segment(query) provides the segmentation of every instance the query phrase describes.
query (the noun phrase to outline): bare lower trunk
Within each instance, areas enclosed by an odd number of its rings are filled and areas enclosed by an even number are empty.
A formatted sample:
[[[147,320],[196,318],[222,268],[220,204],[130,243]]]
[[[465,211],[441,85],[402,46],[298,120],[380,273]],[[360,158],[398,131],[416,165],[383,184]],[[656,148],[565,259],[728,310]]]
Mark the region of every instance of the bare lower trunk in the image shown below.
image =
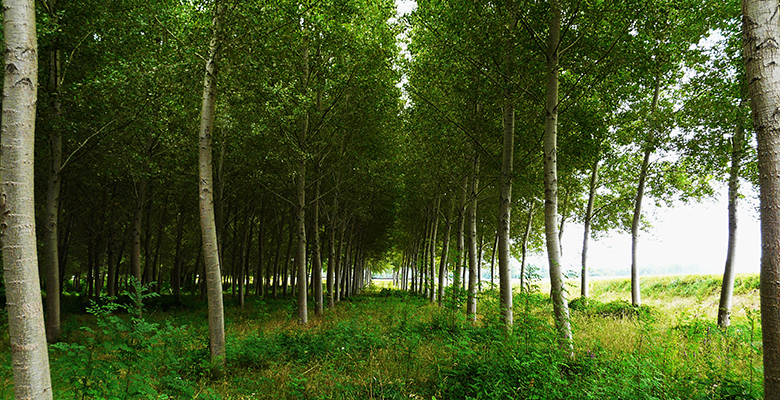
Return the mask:
[[[318,317],[323,315],[323,303],[322,270],[321,255],[320,248],[321,248],[319,232],[319,208],[320,182],[319,177],[315,184],[315,189],[313,202],[312,223],[313,227],[312,232],[313,239],[312,260],[312,279],[315,308],[315,313]]]
[[[730,325],[730,320],[735,274],[734,261],[735,257],[737,233],[737,213],[739,190],[739,180],[744,141],[744,128],[740,122],[737,126],[737,131],[732,140],[732,149],[728,191],[728,231],[727,254],[720,298],[718,313],[718,325],[725,328]]]
[[[305,220],[306,198],[305,192],[306,182],[306,156],[305,145],[309,122],[309,117],[306,113],[302,118],[299,132],[298,143],[300,151],[300,158],[298,168],[296,181],[297,197],[297,210],[296,214],[297,226],[297,250],[296,254],[297,288],[298,322],[301,324],[307,324],[308,320],[307,287],[306,281],[307,277],[306,272],[306,225]],[[304,49],[303,56],[303,71],[302,82],[304,87],[307,85],[309,72],[309,54],[308,49]]]
[[[146,195],[148,184],[148,180],[146,175],[142,175],[139,179],[137,187],[137,194],[136,205],[134,213],[132,232],[131,256],[130,260],[131,276],[135,278],[136,282],[140,284],[142,281],[141,256],[141,234],[143,219],[143,211],[146,200]],[[135,295],[140,296],[140,292]]]
[[[62,152],[61,111],[60,90],[59,86],[60,74],[60,52],[56,48],[49,52],[49,94],[53,97],[50,112],[50,125],[49,140],[51,156],[46,198],[43,248],[44,252],[46,295],[46,312],[45,316],[47,341],[52,344],[58,341],[61,333],[60,318],[60,279],[58,246],[59,248],[58,227],[60,208],[61,176]]]
[[[551,285],[551,294],[556,324],[562,344],[572,349],[573,343],[568,304],[564,291],[560,257],[560,248],[557,221],[558,217],[557,204],[558,199],[557,194],[558,189],[557,180],[557,137],[559,54],[561,11],[559,1],[553,0],[551,4],[551,16],[547,52],[546,122],[545,126],[544,145],[545,210],[545,230]]]
[[[479,156],[475,149],[473,174],[468,212],[468,231],[469,271],[467,302],[467,314],[472,321],[476,321],[476,294],[477,284],[476,286],[478,264],[477,253],[477,198],[479,179]]]
[[[508,327],[513,326],[513,302],[511,282],[510,234],[511,220],[511,205],[514,145],[514,108],[510,96],[510,91],[507,86],[504,94],[503,127],[503,147],[502,166],[500,182],[500,197],[497,236],[498,241],[499,297],[501,321]]]
[[[2,133],[0,137],[2,156],[0,167],[0,228],[10,343],[15,399],[52,399],[52,392],[38,269],[35,226],[34,191],[34,142],[37,87],[37,45],[34,1],[29,0],[4,0],[5,76],[4,74]]]
[[[523,234],[521,248],[521,259],[520,282],[521,290],[526,290],[529,284],[526,280],[526,259],[528,247],[528,243],[532,228],[533,224],[533,216],[535,209],[535,201],[533,197],[529,203],[529,207],[527,221],[525,230]]]
[[[639,276],[638,255],[638,238],[641,219],[641,209],[649,166],[650,155],[653,153],[653,135],[652,132],[648,135],[647,143],[645,145],[644,153],[635,200],[635,206],[632,221],[631,231],[632,243],[631,285],[632,299],[632,305],[637,306],[641,305],[641,296]],[[651,117],[654,114],[657,107],[660,90],[660,83],[659,78],[656,78],[656,84],[650,112]]]
[[[205,264],[208,304],[210,351],[212,364],[219,368],[223,367],[225,363],[225,342],[224,315],[219,250],[217,242],[216,225],[214,213],[213,185],[212,136],[216,104],[217,76],[217,64],[218,54],[221,46],[222,26],[222,21],[226,6],[218,0],[215,4],[215,12],[213,22],[213,35],[209,48],[209,56],[206,66],[199,137],[199,200],[204,260]]]
[[[758,139],[758,165],[759,173],[762,247],[760,288],[764,378],[764,395],[767,400],[780,400],[780,240],[780,155],[780,64],[780,53],[778,49],[780,34],[778,27],[778,2],[774,0],[759,1],[743,0],[743,39],[745,67],[754,125]]]
[[[584,219],[584,227],[583,242],[581,260],[581,298],[588,298],[589,286],[587,263],[588,244],[589,244],[591,226],[598,178],[599,160],[598,158],[594,163],[592,168],[590,181],[588,202]]]
[[[445,277],[447,273],[447,262],[451,232],[453,212],[454,204],[449,209],[446,222],[442,246],[442,251],[440,260],[438,282],[438,306],[442,307],[442,302],[444,297]]]
[[[466,206],[468,182],[468,178],[463,178],[460,204],[459,209],[456,247],[456,257],[453,275],[453,294],[457,297],[459,293],[462,282],[461,275],[464,257],[465,247],[464,239]]]
[[[435,286],[435,253],[438,229],[439,214],[439,210],[441,199],[437,196],[436,202],[433,213],[434,213],[433,217],[431,238],[429,246],[429,253],[430,261],[429,259],[430,289],[429,300],[433,303],[436,299]]]

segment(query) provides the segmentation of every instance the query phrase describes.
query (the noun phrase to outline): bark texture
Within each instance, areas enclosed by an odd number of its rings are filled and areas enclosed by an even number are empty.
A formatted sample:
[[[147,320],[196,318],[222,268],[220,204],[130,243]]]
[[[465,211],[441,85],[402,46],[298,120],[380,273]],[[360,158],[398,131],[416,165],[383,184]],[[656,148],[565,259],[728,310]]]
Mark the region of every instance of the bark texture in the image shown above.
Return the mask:
[[[0,228],[8,318],[8,323],[15,399],[52,399],[50,373],[40,289],[36,243],[34,199],[34,140],[38,77],[35,5],[32,0],[3,0],[4,20],[5,68],[2,111],[2,134],[0,138],[0,205],[2,209]]]
[[[730,317],[732,306],[735,273],[734,262],[736,249],[737,229],[738,222],[737,213],[739,190],[739,181],[741,165],[744,149],[745,134],[743,125],[739,123],[732,141],[732,150],[728,189],[728,233],[727,252],[718,311],[718,325],[725,328],[730,325]]]
[[[223,302],[219,250],[217,242],[216,225],[214,210],[213,185],[212,137],[215,116],[217,85],[217,63],[222,40],[222,28],[225,6],[222,2],[217,1],[215,5],[215,12],[213,22],[213,35],[209,47],[209,54],[205,69],[204,87],[202,103],[201,122],[199,134],[199,200],[204,260],[205,261],[209,322],[210,351],[212,364],[219,367],[224,366],[225,362],[225,339]]]
[[[43,242],[46,294],[46,312],[45,317],[47,341],[52,344],[58,341],[61,333],[60,318],[60,294],[59,249],[58,225],[59,217],[61,183],[62,147],[62,134],[60,125],[61,117],[60,82],[60,52],[56,45],[49,52],[49,76],[48,91],[52,99],[49,112],[49,135],[50,155],[49,174],[46,194],[44,236]],[[52,12],[56,12],[55,2],[51,1],[50,5]]]
[[[511,204],[514,144],[514,108],[509,96],[510,90],[506,87],[504,96],[503,125],[503,146],[502,167],[500,181],[500,198],[497,236],[498,240],[499,286],[499,303],[501,319],[507,327],[511,327],[513,323],[513,303],[511,282],[510,253],[510,242]]]
[[[765,400],[780,400],[780,47],[780,35],[777,0],[743,0],[743,40],[745,67],[753,121],[758,140],[758,161],[760,192],[761,235],[762,245],[760,287]]]
[[[589,284],[587,264],[587,257],[593,211],[595,201],[597,184],[598,180],[599,160],[597,159],[594,163],[592,168],[590,180],[588,201],[584,221],[584,227],[583,242],[581,258],[581,298],[587,298],[589,294]]]
[[[631,252],[632,256],[631,271],[631,283],[632,303],[635,307],[641,305],[641,292],[639,278],[638,253],[638,240],[641,218],[641,209],[650,162],[650,157],[653,151],[654,132],[649,132],[645,143],[643,159],[640,170],[640,174],[635,199],[631,230],[632,245]],[[657,108],[660,90],[660,85],[659,78],[657,78],[650,111],[651,119]]]
[[[557,330],[565,346],[572,348],[573,343],[568,304],[564,292],[557,219],[558,219],[557,202],[557,136],[558,100],[559,70],[559,49],[561,29],[561,15],[560,4],[556,1],[551,1],[551,16],[547,52],[546,119],[544,141],[545,212],[545,230],[551,285],[551,293]]]
[[[470,188],[468,214],[468,241],[467,239],[469,257],[468,261],[469,266],[468,275],[467,314],[472,321],[476,321],[476,306],[477,278],[478,261],[479,263],[477,248],[477,198],[479,179],[479,171],[480,167],[478,154],[475,150],[472,183]]]

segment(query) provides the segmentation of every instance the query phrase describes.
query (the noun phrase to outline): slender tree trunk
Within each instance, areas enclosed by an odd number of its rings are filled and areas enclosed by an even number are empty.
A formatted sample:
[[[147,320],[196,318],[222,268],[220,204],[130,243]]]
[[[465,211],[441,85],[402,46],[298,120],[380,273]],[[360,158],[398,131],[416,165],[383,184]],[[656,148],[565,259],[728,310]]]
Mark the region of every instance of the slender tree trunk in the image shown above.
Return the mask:
[[[514,109],[511,99],[510,87],[506,86],[504,94],[503,127],[503,142],[502,165],[500,180],[500,197],[497,236],[498,240],[499,288],[499,302],[501,321],[508,327],[513,326],[513,304],[511,280],[510,253],[511,202],[512,188],[514,141]]]
[[[308,320],[308,313],[306,275],[306,227],[305,220],[306,198],[305,194],[306,180],[306,138],[308,130],[309,120],[308,112],[303,114],[300,124],[298,143],[300,151],[300,157],[296,179],[297,197],[297,211],[296,215],[297,225],[297,235],[298,239],[296,256],[298,317],[300,325],[307,324]],[[303,70],[301,79],[303,88],[308,85],[309,73],[309,49],[305,48],[302,56],[303,66]]]
[[[581,260],[581,298],[588,298],[589,284],[587,264],[587,257],[591,226],[598,179],[599,159],[597,159],[594,163],[592,168],[589,189],[589,194],[585,217],[584,220],[584,227],[583,242]]]
[[[635,307],[641,305],[641,294],[639,278],[638,253],[638,247],[639,231],[641,219],[641,209],[649,166],[650,157],[653,151],[652,133],[648,136],[648,140],[645,144],[644,154],[638,183],[631,229],[632,245],[631,285],[632,297],[632,303]],[[657,106],[660,90],[660,79],[656,77],[656,83],[650,113],[651,117],[655,112]]]
[[[296,232],[294,228],[291,223],[288,227],[289,231],[289,235],[287,245],[286,255],[284,260],[284,264],[283,271],[281,275],[282,295],[283,297],[287,297],[288,285],[289,282],[291,286],[290,279],[291,274],[290,271],[290,262],[292,258],[292,244],[293,244]]]
[[[551,294],[556,324],[561,341],[569,348],[573,348],[573,340],[567,299],[565,297],[560,258],[560,249],[557,220],[558,216],[557,205],[558,198],[557,171],[557,139],[559,64],[559,54],[561,19],[560,3],[556,0],[552,0],[551,5],[551,16],[547,52],[546,118],[544,141],[545,211],[545,227],[551,286]]]
[[[4,0],[5,76],[4,74],[2,133],[0,140],[2,155],[0,166],[0,228],[10,343],[15,399],[52,399],[52,392],[37,259],[34,200],[34,142],[38,71],[37,64],[37,46],[34,2],[29,0]]]
[[[344,288],[342,278],[344,267],[344,257],[343,259],[346,228],[346,221],[342,221],[339,234],[338,249],[336,253],[334,265],[334,298],[336,302],[340,301],[343,297]]]
[[[217,0],[214,5],[213,34],[209,47],[209,56],[206,64],[200,128],[199,135],[199,173],[200,179],[199,196],[203,249],[205,263],[208,298],[209,331],[211,362],[219,369],[225,365],[225,340],[224,315],[219,250],[217,242],[216,223],[214,214],[212,148],[212,137],[216,104],[217,82],[217,68],[218,56],[222,42],[222,30],[223,18],[226,8],[223,2]]]
[[[529,204],[528,218],[527,219],[525,230],[523,234],[521,249],[521,258],[520,281],[521,290],[525,290],[527,283],[525,278],[526,272],[526,259],[528,247],[528,243],[532,228],[533,222],[533,216],[535,209],[535,200],[532,198]]]
[[[433,302],[436,300],[435,269],[435,264],[436,244],[438,231],[439,217],[439,211],[441,200],[441,198],[437,195],[434,211],[432,230],[429,255],[430,259],[429,263],[430,267],[430,279],[431,285],[430,301]]]
[[[734,262],[736,249],[737,229],[737,211],[739,191],[739,181],[742,157],[744,150],[745,133],[743,125],[740,121],[736,126],[736,131],[731,143],[732,147],[731,161],[728,190],[728,232],[727,254],[720,298],[718,313],[718,325],[723,328],[730,326],[730,317],[732,306],[732,302],[735,274]]]
[[[472,321],[476,321],[476,287],[478,255],[477,248],[477,198],[479,179],[479,156],[476,150],[476,144],[475,149],[473,172],[470,197],[470,203],[468,211],[468,235],[469,257],[469,273],[467,303],[467,314]]]
[[[46,311],[45,315],[47,340],[50,344],[58,341],[61,335],[60,318],[60,291],[59,256],[58,252],[59,240],[58,236],[60,208],[62,148],[60,84],[60,51],[55,43],[53,48],[49,52],[49,76],[48,91],[52,99],[49,112],[50,127],[49,131],[50,159],[45,211],[44,238],[44,255],[46,294]],[[56,2],[52,0],[49,5],[56,18]]]
[[[466,217],[465,219],[467,201],[468,183],[468,177],[464,177],[462,184],[461,197],[458,211],[456,251],[456,256],[455,265],[453,273],[453,294],[456,306],[460,306],[459,300],[462,283],[461,274],[463,264],[465,248],[464,238],[465,224]]]
[[[175,299],[178,301],[180,300],[182,281],[181,283],[182,271],[182,265],[183,261],[182,250],[184,234],[184,228],[185,214],[186,210],[184,204],[187,203],[182,202],[180,206],[176,231],[176,240],[172,274],[171,275],[171,285]]]
[[[336,247],[335,245],[337,220],[338,216],[338,194],[335,194],[333,202],[333,209],[331,213],[331,218],[329,230],[329,247],[328,264],[326,282],[328,298],[328,307],[332,309],[335,307],[335,295],[334,291],[335,275],[336,271],[335,267],[336,259]]]
[[[758,139],[758,157],[762,242],[760,290],[764,373],[764,395],[766,400],[780,400],[780,239],[780,165],[780,62],[780,30],[778,26],[778,2],[774,0],[743,0],[743,40],[746,77],[754,124]]]
[[[315,313],[318,317],[323,315],[323,299],[322,274],[321,249],[319,230],[319,208],[320,186],[320,179],[318,178],[315,183],[315,189],[312,207],[313,211],[312,216],[312,235],[313,239],[312,260],[312,279],[315,308]]]
[[[266,209],[264,204],[262,205],[260,214],[258,217],[258,232],[257,236],[258,240],[258,262],[255,275],[255,294],[258,296],[265,296],[265,290],[268,280],[264,280],[264,270],[266,271],[265,276],[269,276],[267,272],[269,268],[265,264],[264,250],[265,230],[265,213]]]
[[[453,219],[453,212],[454,204],[451,204],[447,216],[445,227],[444,237],[442,239],[442,251],[440,260],[438,280],[438,306],[441,307],[444,296],[445,279],[447,272],[447,263],[451,230]]]
[[[141,254],[141,232],[143,220],[143,211],[146,200],[146,195],[148,183],[148,177],[144,174],[139,178],[137,188],[137,198],[133,221],[132,234],[132,245],[130,257],[131,275],[139,284],[142,283]],[[140,293],[136,293],[136,296],[140,296]]]

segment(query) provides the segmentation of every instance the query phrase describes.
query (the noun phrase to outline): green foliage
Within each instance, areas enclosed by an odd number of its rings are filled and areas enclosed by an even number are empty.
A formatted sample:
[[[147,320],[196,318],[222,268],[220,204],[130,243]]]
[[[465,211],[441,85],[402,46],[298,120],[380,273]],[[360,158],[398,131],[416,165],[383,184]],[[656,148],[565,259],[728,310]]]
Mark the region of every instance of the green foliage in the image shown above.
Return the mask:
[[[718,294],[722,284],[722,275],[682,275],[680,276],[661,276],[640,278],[643,296],[652,297],[688,297],[701,298]],[[613,292],[630,292],[630,279],[615,279],[613,280],[594,281],[592,285],[594,296],[598,297],[601,294]],[[735,295],[742,295],[757,291],[759,287],[759,274],[740,274],[735,277],[734,290]]]
[[[759,313],[751,309],[733,318],[731,327],[723,331],[699,312],[679,313],[670,326],[661,317],[663,310],[630,307],[626,302],[571,301],[572,319],[577,332],[574,357],[561,350],[552,318],[549,294],[538,292],[514,292],[515,326],[509,333],[498,323],[495,289],[480,294],[478,323],[468,322],[462,309],[438,308],[425,298],[399,290],[385,289],[344,301],[311,326],[296,326],[283,307],[289,300],[268,300],[248,302],[243,309],[233,305],[226,310],[228,325],[227,366],[222,376],[210,376],[206,344],[196,338],[205,336],[206,322],[201,310],[178,310],[170,316],[190,325],[186,328],[118,313],[136,306],[111,303],[93,306],[90,327],[72,332],[73,340],[53,350],[53,370],[58,398],[208,398],[219,395],[224,398],[281,399],[508,399],[761,399],[761,337]]]
[[[571,300],[569,303],[570,311],[583,313],[589,316],[593,316],[617,318],[633,318],[637,317],[645,319],[653,317],[653,309],[647,305],[635,306],[624,300],[616,300],[605,303],[592,299],[579,297]]]
[[[140,296],[132,295],[136,302],[128,305],[119,304],[108,299],[102,299],[101,303],[93,302],[87,311],[95,317],[96,328],[82,326],[78,341],[57,343],[52,346],[52,367],[53,381],[63,385],[54,387],[56,398],[104,399],[157,398],[195,398],[199,388],[197,381],[209,374],[208,352],[204,343],[185,326],[176,326],[169,322],[160,323],[152,322],[143,317],[143,300],[158,296],[135,284]],[[201,393],[197,398],[212,398],[207,394]],[[117,315],[120,310],[126,311],[129,315]]]

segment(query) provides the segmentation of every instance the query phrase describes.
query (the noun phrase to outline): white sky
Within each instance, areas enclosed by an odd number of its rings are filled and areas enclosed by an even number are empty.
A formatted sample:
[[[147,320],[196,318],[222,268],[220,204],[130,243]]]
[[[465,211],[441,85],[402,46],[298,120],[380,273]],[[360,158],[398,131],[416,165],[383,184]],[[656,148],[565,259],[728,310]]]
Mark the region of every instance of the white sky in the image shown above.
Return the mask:
[[[649,231],[640,233],[638,248],[638,262],[640,266],[653,267],[679,266],[700,268],[711,274],[723,274],[725,263],[728,231],[727,212],[727,197],[724,191],[715,199],[706,200],[698,204],[679,205],[673,208],[657,208],[647,202],[643,203],[643,213],[649,217],[654,226]],[[741,199],[738,214],[738,233],[735,265],[738,272],[758,272],[760,265],[760,226],[757,207],[757,193],[750,193]],[[631,267],[631,239],[629,234],[616,232],[605,238],[590,241],[588,262],[589,268],[615,269]],[[579,271],[580,266],[583,229],[581,225],[570,224],[564,229],[563,244],[563,268]],[[529,262],[547,270],[546,252],[529,258]]]

